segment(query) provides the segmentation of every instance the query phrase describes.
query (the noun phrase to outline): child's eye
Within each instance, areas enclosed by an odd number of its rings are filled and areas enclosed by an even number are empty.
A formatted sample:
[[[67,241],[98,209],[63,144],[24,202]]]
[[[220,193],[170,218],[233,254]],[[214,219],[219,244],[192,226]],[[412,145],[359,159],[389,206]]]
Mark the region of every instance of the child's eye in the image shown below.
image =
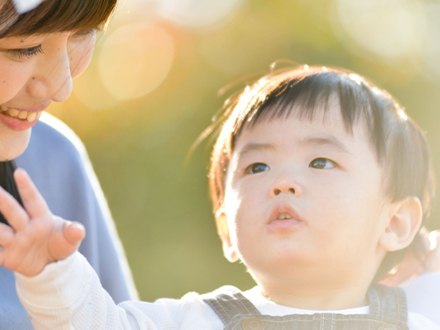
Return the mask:
[[[330,169],[336,167],[336,163],[331,160],[324,158],[317,158],[313,160],[310,162],[309,167],[317,169]]]
[[[263,163],[253,163],[246,168],[246,173],[249,174],[254,174],[267,171],[270,169],[269,166]]]
[[[19,49],[12,49],[8,50],[9,55],[10,54],[14,57],[20,59],[25,58],[23,57],[29,58],[43,52],[41,45],[40,45],[32,47]]]

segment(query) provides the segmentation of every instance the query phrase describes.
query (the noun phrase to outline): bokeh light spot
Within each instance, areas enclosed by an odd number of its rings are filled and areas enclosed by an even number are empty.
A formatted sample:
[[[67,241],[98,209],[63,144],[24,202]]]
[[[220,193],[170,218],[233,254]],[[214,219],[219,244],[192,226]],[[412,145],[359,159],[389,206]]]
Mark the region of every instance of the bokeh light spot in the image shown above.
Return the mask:
[[[242,4],[243,0],[174,0],[159,0],[157,2],[158,14],[165,18],[170,20],[180,25],[194,27],[205,27],[219,22],[228,17]]]
[[[158,26],[141,23],[133,23],[122,27],[111,34],[104,42],[101,52],[99,62],[99,69],[101,78],[105,86],[114,97],[119,100],[127,100],[141,97],[152,91],[160,85],[170,71],[174,56],[174,42],[171,36],[165,31]]]
[[[427,67],[425,74],[427,77],[432,79],[432,73],[436,74],[436,78],[440,77],[440,10],[440,4],[431,3],[425,5],[425,11],[427,19],[427,32],[423,41],[423,62]]]
[[[336,33],[343,42],[354,42],[369,51],[383,57],[393,58],[406,56],[418,51],[421,38],[424,34],[425,28],[425,19],[423,7],[418,1],[410,0],[370,0],[366,1],[336,0],[335,4],[336,14],[333,21]]]
[[[73,92],[79,101],[87,107],[87,108],[95,110],[102,110],[107,109],[112,107],[119,102],[112,96],[104,86],[102,82],[99,78],[99,73],[98,66],[95,61],[89,65],[88,69],[77,78],[75,80]]]

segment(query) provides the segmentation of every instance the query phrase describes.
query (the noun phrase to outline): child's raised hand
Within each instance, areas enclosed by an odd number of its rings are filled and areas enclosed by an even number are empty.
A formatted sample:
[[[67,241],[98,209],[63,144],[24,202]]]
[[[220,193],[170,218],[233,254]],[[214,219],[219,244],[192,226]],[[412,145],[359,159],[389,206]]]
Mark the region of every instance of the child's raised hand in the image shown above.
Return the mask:
[[[407,252],[403,260],[401,261],[396,273],[386,278],[380,282],[387,285],[396,286],[410,279],[417,276],[432,272],[440,272],[440,230],[433,231],[429,233],[426,229],[422,228],[419,237],[420,243],[418,244],[425,247],[419,251],[415,250]]]
[[[85,229],[81,224],[67,221],[52,215],[45,201],[25,171],[18,168],[13,175],[24,205],[24,209],[13,197],[0,187],[0,211],[8,221],[11,227],[0,223],[0,265],[26,276],[34,276],[40,273],[47,264],[66,258],[77,250],[85,234]]]

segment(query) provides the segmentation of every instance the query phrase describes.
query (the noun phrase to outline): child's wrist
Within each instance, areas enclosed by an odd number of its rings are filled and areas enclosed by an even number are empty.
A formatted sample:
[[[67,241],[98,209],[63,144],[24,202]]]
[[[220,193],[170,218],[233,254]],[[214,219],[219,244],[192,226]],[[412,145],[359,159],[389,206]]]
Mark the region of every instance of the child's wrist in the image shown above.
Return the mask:
[[[80,259],[85,258],[77,251],[65,259],[53,262],[45,266],[42,272],[35,276],[29,277],[15,272],[17,293],[21,301],[29,304],[33,304],[44,297],[46,306],[52,306],[58,308],[63,301],[70,301],[75,298],[81,291],[84,285],[84,262]],[[59,291],[59,288],[64,288],[62,292]]]

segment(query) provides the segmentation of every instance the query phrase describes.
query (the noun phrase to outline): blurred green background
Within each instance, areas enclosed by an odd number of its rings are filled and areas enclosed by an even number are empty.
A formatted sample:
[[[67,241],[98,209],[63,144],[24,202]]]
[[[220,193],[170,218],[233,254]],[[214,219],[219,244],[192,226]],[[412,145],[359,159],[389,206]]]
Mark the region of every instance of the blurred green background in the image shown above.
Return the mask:
[[[192,144],[222,105],[228,94],[218,95],[231,82],[235,89],[270,71],[270,64],[281,59],[279,66],[307,64],[344,67],[358,72],[392,93],[426,132],[431,144],[436,174],[440,173],[440,131],[437,127],[439,121],[440,85],[440,4],[436,1],[396,0],[288,0],[123,0],[104,34],[99,37],[94,57],[87,71],[76,80],[73,94],[67,102],[52,105],[49,111],[72,127],[85,144],[112,211],[141,298],[150,301],[160,297],[179,297],[189,291],[207,292],[223,284],[232,284],[244,289],[252,287],[254,283],[241,264],[229,264],[222,256],[221,245],[216,233],[207,187],[207,171],[210,148],[209,141],[200,145],[186,163],[185,159]],[[435,207],[428,227],[440,228],[440,212]]]

